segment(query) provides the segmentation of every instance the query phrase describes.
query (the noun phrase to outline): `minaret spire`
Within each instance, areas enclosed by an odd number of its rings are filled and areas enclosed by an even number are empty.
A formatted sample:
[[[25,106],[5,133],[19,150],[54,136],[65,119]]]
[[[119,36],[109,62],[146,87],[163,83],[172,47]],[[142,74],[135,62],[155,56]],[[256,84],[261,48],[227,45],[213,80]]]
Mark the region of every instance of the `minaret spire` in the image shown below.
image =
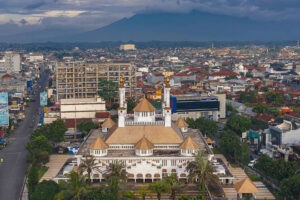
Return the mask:
[[[170,91],[171,89],[169,81],[170,81],[168,76],[165,76],[164,85],[164,96],[163,109],[163,113],[165,120],[165,125],[166,127],[170,127],[171,125],[171,115],[170,98]]]
[[[119,90],[119,102],[120,106],[118,112],[118,126],[120,127],[124,127],[125,125],[125,118],[127,114],[127,104],[125,98],[125,78],[123,75],[120,79]]]

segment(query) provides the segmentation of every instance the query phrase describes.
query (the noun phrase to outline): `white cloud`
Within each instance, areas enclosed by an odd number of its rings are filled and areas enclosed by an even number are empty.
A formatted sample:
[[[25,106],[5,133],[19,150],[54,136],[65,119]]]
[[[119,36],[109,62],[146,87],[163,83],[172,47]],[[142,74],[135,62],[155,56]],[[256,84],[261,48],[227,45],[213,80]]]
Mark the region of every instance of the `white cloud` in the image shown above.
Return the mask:
[[[86,12],[87,11],[77,10],[50,10],[52,11],[47,11],[43,13],[33,14],[0,14],[0,24],[10,23],[14,23],[19,25],[23,25],[25,24],[20,22],[24,20],[27,22],[26,25],[34,25],[41,24],[42,20],[45,18],[55,18],[59,17],[72,18],[76,17],[81,14]]]

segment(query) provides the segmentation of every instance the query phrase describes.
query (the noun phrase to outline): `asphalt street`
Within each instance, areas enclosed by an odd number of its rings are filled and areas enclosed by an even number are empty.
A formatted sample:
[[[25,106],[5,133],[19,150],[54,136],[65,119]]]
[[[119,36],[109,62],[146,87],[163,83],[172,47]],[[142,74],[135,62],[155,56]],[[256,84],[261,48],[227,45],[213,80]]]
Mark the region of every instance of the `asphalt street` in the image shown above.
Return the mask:
[[[30,102],[25,111],[25,118],[15,129],[8,138],[8,144],[5,148],[0,151],[0,158],[4,158],[4,162],[0,164],[0,200],[18,200],[20,196],[21,190],[24,182],[25,176],[28,166],[26,161],[27,157],[26,144],[28,141],[31,133],[37,125],[39,121],[39,114],[41,110],[39,103],[39,92],[44,90],[45,87],[48,82],[49,75],[47,72],[43,72],[39,80],[36,85],[37,85],[36,91],[34,96],[35,102]]]

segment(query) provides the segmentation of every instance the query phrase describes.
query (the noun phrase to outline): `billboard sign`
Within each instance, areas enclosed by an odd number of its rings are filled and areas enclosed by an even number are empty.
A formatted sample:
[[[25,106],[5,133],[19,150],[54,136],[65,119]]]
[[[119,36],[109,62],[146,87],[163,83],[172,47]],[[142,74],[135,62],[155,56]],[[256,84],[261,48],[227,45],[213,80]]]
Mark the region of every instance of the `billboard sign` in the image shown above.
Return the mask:
[[[9,117],[8,100],[8,94],[7,92],[4,92],[0,93],[0,126],[9,126]]]
[[[45,92],[41,92],[40,95],[40,105],[43,106],[47,106],[47,93]]]

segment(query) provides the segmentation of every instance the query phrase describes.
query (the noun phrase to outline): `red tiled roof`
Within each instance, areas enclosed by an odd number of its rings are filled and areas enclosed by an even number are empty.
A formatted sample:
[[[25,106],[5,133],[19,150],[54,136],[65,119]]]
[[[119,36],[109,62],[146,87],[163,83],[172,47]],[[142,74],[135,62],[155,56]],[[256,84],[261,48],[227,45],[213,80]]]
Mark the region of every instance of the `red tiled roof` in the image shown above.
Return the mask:
[[[240,75],[236,73],[231,71],[225,71],[221,72],[215,72],[209,75],[210,76],[236,76]]]
[[[250,70],[254,70],[256,68],[253,66],[244,66],[246,69]]]
[[[101,119],[105,118],[109,118],[110,114],[109,112],[97,112],[96,114],[96,118]]]
[[[9,74],[5,74],[0,78],[13,78],[13,76]]]
[[[75,128],[75,119],[66,119],[64,120],[66,127],[67,128]],[[76,124],[78,124],[82,122],[88,122],[93,120],[90,118],[77,118],[76,120]]]
[[[261,114],[257,114],[255,117],[255,118],[268,122],[273,119],[273,116],[265,114],[259,113]]]

